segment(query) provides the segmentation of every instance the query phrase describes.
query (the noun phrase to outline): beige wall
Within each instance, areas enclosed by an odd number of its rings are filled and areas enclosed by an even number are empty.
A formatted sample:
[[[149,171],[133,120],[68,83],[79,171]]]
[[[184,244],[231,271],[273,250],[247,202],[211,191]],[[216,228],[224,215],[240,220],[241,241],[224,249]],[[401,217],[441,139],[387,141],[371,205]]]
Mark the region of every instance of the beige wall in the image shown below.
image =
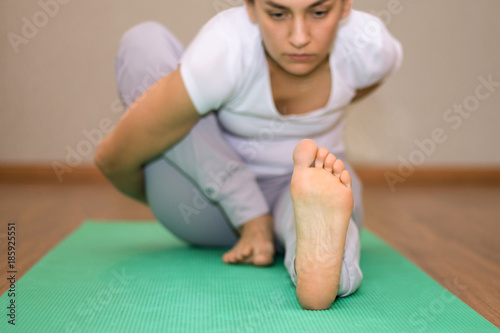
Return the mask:
[[[0,100],[2,104],[0,120],[0,164],[49,164],[56,162],[70,166],[91,164],[94,146],[84,135],[84,130],[106,130],[109,125],[117,122],[123,111],[118,107],[113,68],[118,42],[123,32],[134,24],[147,20],[155,20],[166,24],[186,46],[204,22],[219,10],[242,2],[237,0],[134,1],[130,0],[87,1],[69,0],[46,0],[39,2],[1,1],[0,6]],[[442,165],[500,165],[500,87],[493,87],[491,93],[483,87],[479,91],[480,100],[474,97],[481,76],[486,79],[491,75],[495,82],[500,82],[500,19],[500,2],[484,0],[470,1],[355,0],[354,8],[367,11],[378,10],[393,33],[403,43],[405,54],[403,67],[387,84],[367,100],[350,107],[346,138],[350,160],[358,164],[380,164],[397,166],[402,158],[429,166]],[[469,103],[480,102],[468,118],[452,118],[454,122],[446,122],[443,118],[454,104]],[[15,48],[9,40],[9,32],[26,39]],[[426,141],[427,152],[421,152],[414,140]],[[44,14],[41,3],[52,3],[50,15]],[[67,164],[68,153],[71,149],[79,154]],[[38,23],[36,30],[29,31],[25,22]],[[438,143],[430,144],[434,133],[435,138]]]
[[[500,166],[500,86],[494,87],[494,91],[486,99],[484,87],[479,90],[479,105],[474,105],[478,100],[475,96],[480,76],[487,78],[491,74],[493,81],[500,83],[500,2],[483,0],[469,1],[355,0],[355,7],[371,12],[371,7],[378,12],[385,11],[382,16],[389,29],[403,44],[405,56],[401,70],[376,94],[359,105],[352,106],[346,136],[350,157],[353,162],[369,164],[399,164],[401,159],[420,163],[421,150],[414,141],[429,142],[435,129],[443,130],[434,149],[423,155],[424,166],[458,165],[465,166],[477,165]],[[465,118],[452,115],[449,110],[464,103],[472,110],[478,109],[469,113],[465,108]],[[394,8],[390,5],[399,1],[400,5]],[[396,14],[387,15],[391,11]]]

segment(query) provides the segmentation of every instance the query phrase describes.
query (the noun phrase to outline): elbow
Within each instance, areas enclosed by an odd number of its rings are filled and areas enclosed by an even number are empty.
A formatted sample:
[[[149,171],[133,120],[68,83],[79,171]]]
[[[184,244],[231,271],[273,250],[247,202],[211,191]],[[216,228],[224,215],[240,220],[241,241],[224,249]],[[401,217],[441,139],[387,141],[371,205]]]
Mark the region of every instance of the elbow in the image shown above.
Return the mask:
[[[109,146],[110,145],[106,145],[106,141],[104,140],[97,145],[96,150],[94,156],[94,163],[101,172],[109,179],[121,176],[122,175],[140,169],[140,166],[133,165],[128,161],[123,159],[122,154],[114,149],[112,151]]]
[[[110,155],[111,154],[107,153],[103,146],[103,142],[102,141],[97,145],[96,150],[94,156],[94,163],[99,170],[106,176],[112,175],[112,174],[117,172],[116,164],[113,159]]]

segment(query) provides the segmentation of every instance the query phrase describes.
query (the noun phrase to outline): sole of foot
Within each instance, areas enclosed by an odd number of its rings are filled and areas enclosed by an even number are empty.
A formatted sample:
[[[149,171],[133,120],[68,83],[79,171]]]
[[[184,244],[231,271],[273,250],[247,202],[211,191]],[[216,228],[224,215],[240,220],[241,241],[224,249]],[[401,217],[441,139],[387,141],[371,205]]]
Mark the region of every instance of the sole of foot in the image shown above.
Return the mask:
[[[297,282],[296,291],[299,302],[304,309],[315,310],[322,310],[330,308],[336,298],[339,282],[346,236],[349,222],[353,207],[353,198],[351,188],[351,176],[345,169],[345,164],[323,147],[319,148],[314,140],[304,139],[296,147],[293,153],[294,169],[290,186],[296,225],[296,245],[295,268],[297,275]]]

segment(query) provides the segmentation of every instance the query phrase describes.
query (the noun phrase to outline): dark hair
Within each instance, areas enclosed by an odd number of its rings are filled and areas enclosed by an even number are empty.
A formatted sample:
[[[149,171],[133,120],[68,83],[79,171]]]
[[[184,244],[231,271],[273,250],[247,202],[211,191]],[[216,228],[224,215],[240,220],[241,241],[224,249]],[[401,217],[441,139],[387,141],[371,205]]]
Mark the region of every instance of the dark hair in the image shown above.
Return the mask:
[[[248,0],[249,2],[253,4],[254,2],[254,0]],[[341,0],[341,2],[344,2],[346,0]]]

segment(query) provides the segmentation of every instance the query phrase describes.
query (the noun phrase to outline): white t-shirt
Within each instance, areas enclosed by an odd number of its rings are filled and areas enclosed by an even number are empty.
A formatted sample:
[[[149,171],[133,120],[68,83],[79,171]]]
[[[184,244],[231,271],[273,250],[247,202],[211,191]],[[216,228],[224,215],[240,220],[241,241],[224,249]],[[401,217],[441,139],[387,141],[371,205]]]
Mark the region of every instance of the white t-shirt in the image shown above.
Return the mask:
[[[344,154],[343,134],[344,114],[342,108],[349,104],[358,89],[370,86],[388,76],[399,68],[402,60],[402,46],[388,31],[380,19],[367,13],[352,10],[349,16],[340,22],[335,42],[329,55],[332,85],[329,101],[325,107],[304,114],[294,115],[282,115],[277,111],[273,100],[268,67],[258,25],[250,21],[244,5],[220,12],[205,24],[188,47],[179,62],[181,74],[189,95],[197,111],[203,115],[210,111],[216,111],[225,139],[241,157],[248,168],[258,176],[270,176],[283,175],[293,171],[292,152],[298,142],[304,138],[310,138],[333,153]]]

